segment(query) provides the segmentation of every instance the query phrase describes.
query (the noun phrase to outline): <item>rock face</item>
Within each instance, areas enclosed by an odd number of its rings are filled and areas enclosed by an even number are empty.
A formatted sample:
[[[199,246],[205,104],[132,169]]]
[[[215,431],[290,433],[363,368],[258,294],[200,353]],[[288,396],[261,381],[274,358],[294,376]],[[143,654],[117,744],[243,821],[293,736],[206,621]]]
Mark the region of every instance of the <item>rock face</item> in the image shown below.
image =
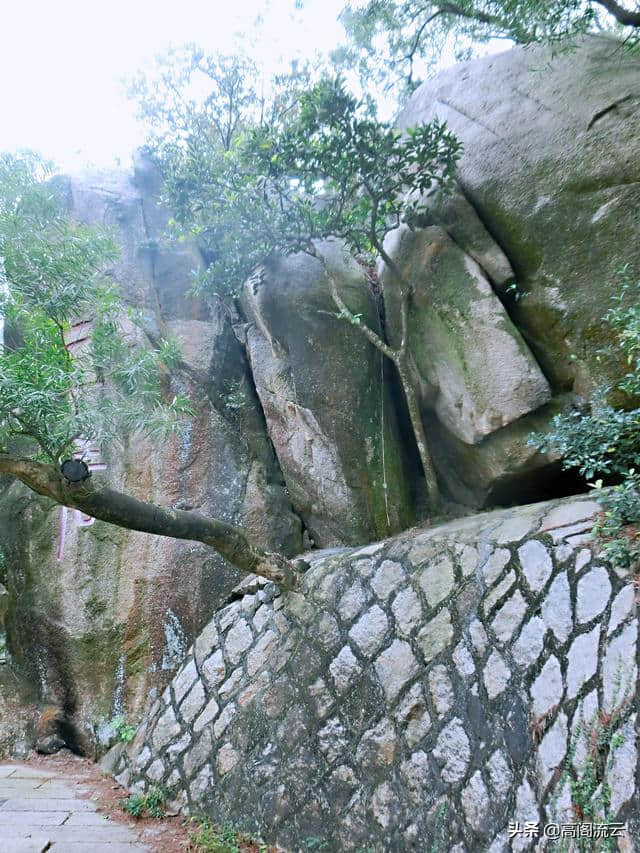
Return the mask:
[[[447,489],[460,501],[480,506],[500,492],[506,482],[526,484],[534,470],[553,472],[549,459],[533,456],[514,420],[532,410],[548,421],[540,407],[550,395],[543,374],[557,400],[568,390],[581,397],[610,377],[619,377],[625,366],[598,360],[598,348],[609,343],[611,333],[601,319],[620,287],[619,266],[626,262],[635,276],[640,270],[638,185],[640,180],[639,58],[623,51],[617,41],[596,36],[586,38],[576,51],[552,58],[547,47],[520,48],[450,68],[419,88],[400,114],[399,125],[406,128],[440,117],[460,139],[464,148],[457,175],[460,189],[449,200],[436,196],[416,233],[402,236],[393,250],[416,284],[412,323],[417,378],[426,409],[434,410],[438,420],[431,427],[435,460]],[[392,287],[384,290],[391,330],[398,325]],[[504,304],[510,319],[487,297],[489,281]],[[485,471],[480,485],[477,469]]]
[[[611,784],[611,807],[595,794],[595,820],[628,820],[631,838],[638,833],[637,750],[632,714],[637,696],[637,622],[630,575],[605,568],[595,552],[589,531],[598,505],[587,499],[571,499],[494,512],[315,560],[307,575],[303,593],[278,596],[272,584],[248,581],[231,604],[219,611],[198,638],[173,682],[148,710],[132,745],[120,756],[116,778],[137,792],[160,782],[174,787],[176,805],[185,811],[205,808],[217,822],[231,820],[295,850],[310,835],[324,841],[327,850],[528,849],[526,836],[508,845],[509,821],[576,822],[569,778],[587,779],[590,743],[602,738],[600,780]],[[598,711],[613,715],[613,728],[605,738]]]
[[[520,48],[450,68],[418,89],[400,115],[400,126],[409,127],[440,116],[461,139],[464,149],[457,174],[461,189],[492,236],[512,264],[522,298],[510,305],[510,313],[555,389],[573,387],[580,395],[600,380],[602,367],[596,360],[596,348],[608,341],[601,320],[619,286],[618,267],[626,261],[636,273],[640,265],[638,185],[640,178],[640,121],[638,83],[640,59],[622,49],[620,43],[605,36],[590,36],[575,50],[552,58],[547,47]]]
[[[292,502],[317,546],[353,544],[385,536],[410,524],[412,517],[403,450],[390,397],[386,359],[352,325],[337,317],[321,261],[302,254],[274,261],[259,270],[245,285],[242,302],[248,323],[245,334],[252,371],[269,430]],[[341,294],[353,312],[361,315],[370,328],[379,329],[376,307],[361,267],[344,253],[338,243],[326,243],[320,248],[338,282]]]
[[[456,437],[468,444],[476,444],[492,433],[545,404],[551,397],[549,385],[520,334],[511,321],[478,263],[463,251],[440,226],[431,226],[414,230],[403,227],[394,232],[386,247],[413,293],[409,318],[409,346],[414,366],[415,383],[420,388],[423,406],[434,410],[440,423]],[[388,270],[383,270],[388,338],[397,347],[401,336],[398,291]]]
[[[213,550],[200,545],[125,531],[99,521],[87,527],[77,512],[65,511],[14,483],[0,498],[0,528],[8,592],[6,624],[11,661],[39,687],[43,699],[69,713],[89,741],[107,737],[106,722],[119,713],[135,714],[154,683],[162,686],[181,661],[187,646],[242,576]],[[261,546],[291,554],[302,550],[301,522],[291,507],[266,430],[245,357],[226,313],[187,296],[199,260],[194,248],[162,245],[159,234],[167,214],[158,208],[151,193],[153,177],[142,165],[135,176],[106,174],[67,181],[66,190],[71,213],[84,221],[114,226],[123,254],[111,272],[128,302],[143,310],[153,331],[168,330],[179,339],[183,356],[193,372],[173,379],[173,388],[189,395],[198,411],[179,436],[160,447],[136,435],[125,437],[121,446],[99,448],[111,485],[135,496],[167,506],[188,507],[245,527]]]
[[[429,442],[445,495],[473,507],[529,501],[556,490],[557,460],[542,457],[527,443],[531,431],[545,431],[552,416],[622,367],[596,358],[609,333],[601,318],[620,286],[615,271],[624,260],[639,275],[640,61],[605,37],[590,37],[572,54],[550,59],[547,48],[518,49],[450,69],[416,91],[400,118],[404,128],[440,116],[465,145],[454,195],[432,197],[427,213],[396,234],[388,249],[411,283],[410,350]],[[194,245],[166,243],[162,237],[169,214],[155,203],[159,180],[149,164],[139,160],[134,176],[109,173],[59,180],[73,216],[115,228],[123,255],[111,271],[128,303],[142,311],[151,341],[167,331],[179,338],[187,371],[171,377],[171,388],[190,394],[198,414],[163,448],[131,434],[120,447],[97,448],[113,486],[141,498],[209,514],[244,527],[261,546],[293,555],[306,545],[361,545],[412,525],[418,502],[409,487],[417,465],[395,372],[356,329],[337,316],[321,263],[306,255],[271,261],[246,283],[239,310],[209,305],[188,293],[202,258]],[[192,798],[210,788],[207,773],[220,773],[220,810],[233,811],[239,746],[250,751],[228,698],[241,682],[247,708],[267,671],[277,708],[278,668],[263,670],[260,654],[283,649],[280,629],[307,654],[299,672],[324,671],[309,682],[310,705],[282,704],[294,745],[310,725],[336,790],[332,801],[349,806],[355,837],[385,826],[399,843],[427,829],[397,826],[395,795],[405,782],[422,809],[440,808],[421,794],[423,770],[434,792],[462,783],[460,837],[485,832],[484,802],[494,803],[494,788],[482,761],[468,768],[463,730],[474,756],[485,736],[468,734],[473,721],[499,707],[522,733],[522,701],[507,711],[506,690],[528,690],[531,679],[515,670],[538,646],[556,657],[532,662],[536,677],[548,663],[551,684],[536,694],[570,697],[539,760],[546,779],[584,683],[594,688],[593,651],[597,646],[597,672],[611,672],[618,647],[627,653],[627,593],[599,570],[578,588],[555,554],[548,600],[528,582],[546,568],[507,571],[498,625],[484,625],[497,644],[486,656],[472,649],[466,613],[489,619],[475,599],[483,592],[444,544],[435,584],[414,582],[420,561],[405,555],[398,541],[375,556],[339,557],[322,596],[340,587],[337,616],[317,610],[320,632],[304,599],[265,601],[252,617],[229,616],[235,626],[207,664],[210,678],[227,669],[225,694],[211,693],[199,661],[181,672],[182,686],[194,675],[187,721],[174,687],[162,702],[163,724],[152,745],[156,750],[197,719],[204,755],[209,721],[240,733],[222,744],[209,771],[194,752],[179,773]],[[131,715],[180,668],[188,647],[240,578],[232,568],[206,547],[136,534],[66,512],[5,479],[0,484],[0,610],[5,613],[0,652],[38,688],[40,697],[90,741],[106,741],[108,720],[124,709]],[[395,343],[398,333],[398,298],[388,270],[380,269],[384,293],[372,293],[366,274],[333,243],[322,247],[348,307]],[[421,754],[388,734],[409,727],[422,737],[452,696],[457,702],[465,669],[478,673],[475,706],[445,720]],[[511,753],[505,760],[517,787],[512,814],[526,815],[548,800],[534,787],[534,764],[524,774]],[[605,600],[618,620],[608,654],[590,614]],[[528,627],[517,652],[505,640],[521,611]],[[429,714],[404,710],[408,683],[429,709]],[[256,721],[280,744],[278,713]],[[498,721],[492,748],[503,757],[509,737]],[[282,796],[263,804],[276,833]],[[460,546],[469,555],[488,549],[488,535]],[[456,588],[471,596],[465,605],[442,605]],[[364,771],[372,788],[354,790],[351,780]],[[394,773],[378,768],[375,750],[381,749]],[[356,764],[348,764],[342,741],[355,749]],[[283,838],[296,822],[282,814]],[[566,644],[577,629],[580,637],[570,655]],[[314,808],[325,815],[324,787]],[[626,774],[621,752],[615,778]]]

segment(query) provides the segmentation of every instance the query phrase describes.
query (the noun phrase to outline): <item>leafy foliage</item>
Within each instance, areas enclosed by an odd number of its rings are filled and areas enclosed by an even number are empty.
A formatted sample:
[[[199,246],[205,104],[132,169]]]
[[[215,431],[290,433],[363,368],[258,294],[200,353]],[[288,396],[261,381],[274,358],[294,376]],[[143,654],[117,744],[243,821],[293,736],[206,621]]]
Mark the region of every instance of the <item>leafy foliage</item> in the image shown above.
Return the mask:
[[[169,793],[163,786],[151,786],[145,794],[132,794],[121,801],[123,809],[131,816],[137,819],[147,816],[159,819],[165,817],[165,806]]]
[[[307,65],[293,61],[289,69],[266,79],[256,63],[248,56],[237,54],[208,54],[195,44],[190,43],[179,47],[173,47],[157,57],[154,69],[150,73],[140,72],[128,82],[129,96],[137,103],[139,115],[151,132],[151,143],[156,151],[166,150],[169,155],[179,148],[194,154],[198,149],[215,147],[229,150],[235,138],[248,127],[267,125],[271,127],[283,125],[301,90],[309,84],[311,73]]]
[[[161,160],[168,175],[166,189],[170,204],[177,211],[176,222],[202,243],[210,265],[198,285],[218,294],[236,294],[246,278],[275,251],[285,254],[301,251],[314,253],[313,242],[331,237],[342,238],[353,252],[369,254],[380,250],[386,234],[425,208],[427,193],[450,182],[461,147],[443,123],[433,122],[402,135],[390,124],[377,121],[370,105],[359,103],[346,90],[342,80],[323,80],[299,97],[286,125],[257,123],[237,135],[228,151],[215,142],[198,151],[161,148]],[[410,200],[406,199],[409,188],[414,192]]]
[[[255,258],[263,259],[264,244],[254,245],[255,231],[252,227],[252,200],[261,198],[259,190],[249,178],[246,146],[238,146],[247,130],[258,128],[282,129],[295,113],[301,92],[310,84],[311,74],[309,67],[293,62],[289,70],[266,80],[252,60],[244,56],[218,54],[208,55],[192,43],[182,48],[170,50],[158,59],[155,70],[150,74],[140,74],[129,84],[130,95],[137,101],[140,115],[149,128],[148,151],[159,166],[163,177],[163,195],[168,207],[175,212],[175,219],[170,222],[174,236],[181,240],[195,236],[212,268],[204,277],[208,283],[215,280],[215,291],[220,294],[230,292],[229,281],[245,277],[255,265]],[[239,211],[237,194],[243,194],[247,204]]]
[[[564,468],[575,468],[588,480],[594,480],[604,511],[594,530],[604,542],[604,548],[613,564],[626,567],[636,564],[640,558],[640,474],[640,408],[633,405],[640,391],[640,282],[633,282],[627,265],[620,269],[621,286],[613,305],[603,318],[617,334],[618,354],[622,354],[629,368],[627,375],[614,387],[601,387],[594,395],[588,412],[576,411],[554,417],[550,431],[544,435],[535,435],[529,441],[543,452],[554,451],[561,454]],[[627,408],[615,407],[608,401],[613,391],[623,393]],[[604,480],[615,484],[611,489],[603,490]]]
[[[637,18],[635,25],[625,25],[624,8],[602,0],[449,0],[350,0],[340,15],[348,36],[348,44],[334,51],[333,59],[338,67],[358,69],[364,83],[372,77],[388,88],[396,87],[410,91],[420,82],[416,73],[436,66],[445,47],[453,45],[459,59],[467,58],[472,45],[503,37],[520,45],[543,41],[559,43],[591,30],[615,26],[619,20],[619,29],[630,42],[637,45],[640,16],[631,9],[628,13],[632,19]]]
[[[112,724],[113,730],[118,740],[127,744],[132,742],[136,733],[136,726],[128,723],[123,716],[118,716],[113,719]]]
[[[170,341],[159,353],[143,347],[135,313],[125,313],[115,283],[107,279],[101,271],[118,257],[114,241],[107,233],[71,220],[66,213],[62,188],[54,181],[45,182],[50,168],[33,155],[15,156],[0,156],[0,313],[4,326],[4,344],[0,352],[0,452],[32,453],[55,463],[71,451],[77,440],[96,442],[121,437],[124,432],[142,428],[153,434],[165,433],[174,427],[178,417],[191,409],[178,394],[167,404],[167,371],[176,350]],[[91,342],[70,354],[65,337],[77,321],[91,321]]]

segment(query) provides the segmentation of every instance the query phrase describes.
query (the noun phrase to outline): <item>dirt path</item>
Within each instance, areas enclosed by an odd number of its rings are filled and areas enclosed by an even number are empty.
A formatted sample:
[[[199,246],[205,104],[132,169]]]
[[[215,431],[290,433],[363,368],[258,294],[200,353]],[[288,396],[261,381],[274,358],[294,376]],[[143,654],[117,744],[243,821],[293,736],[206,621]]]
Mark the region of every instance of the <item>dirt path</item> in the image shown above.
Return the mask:
[[[75,853],[184,853],[188,848],[189,822],[180,817],[134,820],[123,812],[120,801],[127,794],[112,778],[104,776],[98,766],[88,761],[65,752],[51,757],[36,756],[23,762],[8,762],[0,764],[0,849],[5,853],[42,853],[48,851]]]

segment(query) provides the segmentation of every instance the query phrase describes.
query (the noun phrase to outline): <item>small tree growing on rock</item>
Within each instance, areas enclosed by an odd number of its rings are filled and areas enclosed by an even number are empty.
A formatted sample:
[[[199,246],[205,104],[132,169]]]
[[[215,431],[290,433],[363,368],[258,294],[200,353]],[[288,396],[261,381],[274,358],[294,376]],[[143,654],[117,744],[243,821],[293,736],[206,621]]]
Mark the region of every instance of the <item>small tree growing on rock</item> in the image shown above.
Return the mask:
[[[408,131],[404,136],[390,124],[376,121],[370,105],[359,104],[339,80],[324,80],[299,98],[294,117],[283,126],[259,124],[238,135],[235,144],[215,158],[209,156],[204,180],[201,160],[188,148],[172,148],[170,198],[173,203],[171,188],[180,187],[180,224],[203,241],[211,261],[204,284],[211,291],[235,294],[254,269],[274,253],[306,252],[322,263],[339,317],[352,324],[395,365],[405,396],[425,477],[430,507],[435,511],[440,501],[437,478],[428,447],[417,396],[411,380],[408,344],[408,315],[412,289],[385,248],[385,237],[404,223],[410,224],[426,209],[429,192],[450,186],[461,147],[444,123],[434,122]],[[387,267],[390,283],[400,294],[401,336],[397,347],[390,346],[381,333],[369,327],[344,301],[336,279],[318,245],[329,237],[341,240],[354,255],[372,266],[378,256]]]

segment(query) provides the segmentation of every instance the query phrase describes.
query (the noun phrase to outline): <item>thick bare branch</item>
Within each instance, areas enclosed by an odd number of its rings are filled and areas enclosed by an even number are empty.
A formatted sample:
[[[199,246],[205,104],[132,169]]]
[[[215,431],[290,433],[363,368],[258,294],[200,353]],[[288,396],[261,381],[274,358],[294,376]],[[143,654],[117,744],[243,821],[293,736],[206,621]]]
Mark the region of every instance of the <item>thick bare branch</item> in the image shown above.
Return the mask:
[[[614,0],[594,0],[605,9],[622,25],[636,28],[640,28],[640,11],[635,11],[629,10],[621,6]]]
[[[212,547],[238,568],[249,573],[259,574],[275,582],[283,589],[299,588],[301,576],[294,565],[283,556],[266,552],[252,545],[242,530],[217,519],[207,518],[197,513],[165,508],[143,501],[101,485],[91,479],[70,485],[55,466],[0,453],[0,472],[18,479],[38,494],[45,496],[64,506],[78,509],[90,516],[128,529],[185,540],[197,541]]]

